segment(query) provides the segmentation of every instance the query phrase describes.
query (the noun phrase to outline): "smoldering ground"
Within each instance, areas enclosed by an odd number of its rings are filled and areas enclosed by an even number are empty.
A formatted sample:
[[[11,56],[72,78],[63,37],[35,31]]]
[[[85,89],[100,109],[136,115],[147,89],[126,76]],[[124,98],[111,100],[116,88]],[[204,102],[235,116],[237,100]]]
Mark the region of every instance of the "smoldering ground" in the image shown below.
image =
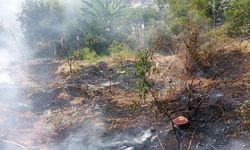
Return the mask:
[[[6,1],[0,0],[0,11],[1,9],[0,19],[2,26],[2,31],[0,34],[0,140],[0,149],[7,150],[14,150],[25,149],[25,147],[33,149],[40,149],[34,144],[37,139],[39,131],[33,133],[29,130],[22,131],[20,127],[32,128],[36,125],[34,122],[47,116],[49,121],[52,117],[51,114],[56,113],[57,109],[53,107],[54,110],[48,110],[36,116],[27,119],[17,116],[21,113],[26,112],[31,112],[33,108],[30,101],[35,101],[37,99],[25,100],[27,98],[23,91],[26,87],[22,85],[23,80],[26,80],[27,76],[23,76],[22,73],[26,74],[24,68],[19,66],[26,62],[26,52],[25,44],[17,19],[17,15],[20,10],[23,0],[10,0]],[[99,116],[99,126],[93,120],[89,119],[85,120],[74,133],[65,138],[61,141],[56,143],[50,143],[44,146],[46,149],[57,150],[61,149],[70,150],[132,150],[140,150],[144,149],[144,146],[153,142],[157,143],[156,138],[156,133],[154,133],[149,129],[143,129],[139,128],[125,130],[118,133],[111,134],[108,136],[101,136],[106,133],[106,129],[103,116]],[[56,27],[63,28],[72,21],[72,19],[75,15],[75,10],[79,10],[81,2],[80,0],[66,0],[61,3],[65,5],[65,18],[63,22],[54,26],[55,30],[61,30]],[[44,60],[46,61],[41,62],[47,65],[40,65],[45,67],[41,70],[39,65],[35,64],[27,68],[31,72],[35,73],[31,76],[35,79],[39,80],[39,77],[44,76],[49,80],[47,77],[51,73],[49,70],[50,61]],[[244,143],[238,140],[233,140],[228,144],[231,146],[231,150],[244,150]],[[42,131],[44,135],[50,135],[54,130],[50,128],[56,125],[52,122],[43,125],[48,125],[48,129]],[[45,96],[49,94],[51,89],[43,88],[39,93],[44,93]],[[41,90],[33,87],[31,87],[31,90]],[[36,98],[39,100],[46,100],[42,98]],[[40,71],[34,71],[32,67]],[[26,146],[18,145],[18,143]],[[49,105],[53,105],[50,102]],[[101,109],[99,113],[102,113]],[[69,114],[69,120],[71,117]],[[32,116],[33,114],[28,114]],[[46,109],[47,104],[45,106]]]
[[[1,107],[0,122],[0,147],[4,150],[16,150],[30,148],[28,143],[32,143],[37,140],[35,139],[37,136],[29,130],[23,131],[19,126],[28,126],[32,127],[33,120],[44,116],[42,115],[29,120],[21,118],[19,114],[27,113],[31,113],[32,107],[23,91],[27,88],[22,85],[27,76],[26,75],[27,68],[22,68],[25,63],[27,63],[27,48],[25,48],[25,44],[17,18],[17,16],[24,1],[18,0],[0,1],[0,8],[2,12],[0,16],[1,23],[0,44],[0,103]],[[104,133],[106,129],[104,126],[97,126],[90,120],[84,123],[80,127],[77,134],[72,137],[67,137],[65,141],[57,144],[49,144],[45,149],[58,149],[77,150],[75,149],[88,150],[109,149],[113,147],[121,147],[121,149],[131,149],[131,146],[124,146],[126,145],[141,144],[151,136],[151,134],[145,131],[137,133],[138,138],[131,135],[115,135],[106,139],[94,134],[90,135],[85,134],[90,128],[96,131],[100,134]],[[63,4],[66,4],[64,8],[66,9],[65,19],[62,25],[55,24],[58,27],[63,27],[71,21],[75,9],[80,9],[80,1],[73,2],[68,0],[64,0]],[[54,130],[47,130],[45,134],[49,134]],[[36,148],[36,146],[31,146],[31,148]],[[45,73],[47,68],[43,68],[44,69]],[[28,68],[29,72],[30,68]],[[102,119],[100,119],[101,123]]]

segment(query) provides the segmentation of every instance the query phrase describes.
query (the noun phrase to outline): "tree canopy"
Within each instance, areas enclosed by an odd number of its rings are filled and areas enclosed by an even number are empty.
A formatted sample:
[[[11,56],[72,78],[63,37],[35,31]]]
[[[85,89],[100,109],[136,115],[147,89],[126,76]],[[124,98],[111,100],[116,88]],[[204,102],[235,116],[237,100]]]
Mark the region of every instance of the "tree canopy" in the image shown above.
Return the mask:
[[[32,48],[36,48],[39,43],[45,47],[51,47],[53,42],[59,40],[63,33],[62,26],[63,26],[64,18],[64,8],[60,3],[59,1],[55,0],[50,1],[44,0],[25,0],[22,7],[22,11],[18,14],[18,19],[21,25],[21,28],[28,43]]]
[[[249,35],[249,0],[184,0],[155,0],[153,4],[148,4],[140,3],[140,5],[135,4],[130,1],[120,0],[82,0],[77,8],[73,9],[74,15],[67,14],[67,8],[69,4],[56,0],[26,0],[23,4],[22,9],[18,16],[22,30],[27,41],[31,48],[38,49],[50,49],[56,46],[56,43],[63,38],[65,43],[65,48],[68,52],[81,48],[89,48],[99,54],[108,54],[107,50],[114,41],[122,43],[132,49],[136,49],[139,47],[147,47],[147,44],[152,42],[147,40],[152,40],[152,36],[159,33],[158,29],[160,29],[161,35],[178,35],[183,32],[184,28],[188,21],[195,22],[200,28],[209,29],[226,24],[229,35]]]

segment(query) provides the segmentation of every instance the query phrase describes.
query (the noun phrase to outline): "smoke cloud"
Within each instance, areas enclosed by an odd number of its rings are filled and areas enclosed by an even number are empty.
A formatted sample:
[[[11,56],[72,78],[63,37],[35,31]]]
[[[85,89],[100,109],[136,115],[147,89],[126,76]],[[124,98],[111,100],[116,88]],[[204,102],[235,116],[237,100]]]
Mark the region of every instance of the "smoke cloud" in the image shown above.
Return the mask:
[[[0,3],[0,8],[1,12],[0,17],[0,26],[2,29],[2,31],[0,31],[0,46],[1,44],[0,51],[0,60],[1,58],[0,65],[4,66],[8,65],[5,63],[9,63],[15,61],[20,60],[21,51],[23,48],[22,39],[22,35],[19,24],[17,20],[17,15],[20,10],[23,0],[12,0],[4,1],[6,0],[1,0]]]

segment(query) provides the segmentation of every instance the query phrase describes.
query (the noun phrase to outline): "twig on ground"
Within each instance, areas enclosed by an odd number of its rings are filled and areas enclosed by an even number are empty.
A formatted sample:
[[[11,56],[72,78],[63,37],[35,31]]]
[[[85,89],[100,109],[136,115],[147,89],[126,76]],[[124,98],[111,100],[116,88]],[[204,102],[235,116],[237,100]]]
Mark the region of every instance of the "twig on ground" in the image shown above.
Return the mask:
[[[163,105],[159,102],[157,96],[156,98],[155,94],[151,88],[149,88],[149,92],[152,96],[154,100],[154,103],[155,101],[157,108],[158,106],[160,110],[167,116],[171,123],[172,127],[173,130],[178,144],[177,145],[177,150],[181,149],[180,148],[180,144],[181,144],[179,137],[177,133],[177,129],[175,128],[174,123],[170,114],[168,114],[170,113],[166,111],[164,105]],[[146,83],[148,87],[150,87],[148,82],[146,80],[145,84]]]
[[[220,105],[217,105],[220,109],[222,113],[222,117],[223,117],[225,113],[224,112],[224,111]]]
[[[206,94],[205,97],[204,95],[200,102],[196,105],[195,109],[198,110],[203,102],[206,98]]]
[[[208,144],[208,146],[209,146],[215,150],[219,150],[213,146],[214,145]]]
[[[110,75],[109,78],[110,87],[109,91],[110,89],[110,94],[113,94],[112,89],[112,77]]]
[[[159,136],[159,133],[157,129],[156,130],[156,125],[155,127],[156,131],[157,135],[156,135],[160,146],[162,150],[166,150],[165,149],[163,145]]]
[[[156,125],[153,126],[155,126],[156,134],[158,135],[156,135],[160,146],[162,150],[166,150],[165,149],[163,145],[159,136],[159,133],[156,127]],[[155,114],[154,117],[156,121],[156,113],[154,113]]]
[[[222,115],[218,120],[215,121],[218,121],[222,119],[223,116],[224,118],[224,111],[220,105],[215,105],[218,106],[221,111]]]
[[[200,143],[199,141],[196,145],[196,150],[199,150],[199,147]]]
[[[196,132],[196,129],[193,133],[189,142],[188,150],[192,149],[191,148],[193,139]]]
[[[201,105],[204,101],[205,100],[206,100],[208,93],[210,90],[209,88],[199,103],[195,106],[195,110],[197,111],[200,107]]]
[[[5,143],[17,146],[25,150],[27,150],[29,149],[24,146],[15,142],[1,139],[0,140],[1,141]]]

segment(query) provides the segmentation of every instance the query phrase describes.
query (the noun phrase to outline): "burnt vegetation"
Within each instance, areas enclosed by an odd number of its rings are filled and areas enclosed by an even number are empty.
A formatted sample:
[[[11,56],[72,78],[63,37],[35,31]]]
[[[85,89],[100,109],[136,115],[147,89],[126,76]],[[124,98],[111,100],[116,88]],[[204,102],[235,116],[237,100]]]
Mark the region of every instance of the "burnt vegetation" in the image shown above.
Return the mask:
[[[24,39],[32,58],[23,63],[17,63],[8,68],[13,72],[20,72],[23,77],[18,80],[22,86],[17,89],[18,96],[23,105],[17,110],[0,101],[1,112],[9,113],[11,117],[0,120],[0,147],[14,146],[24,149],[109,150],[246,150],[250,148],[249,142],[250,114],[250,17],[250,0],[244,0],[137,0],[78,0],[74,3],[68,0],[24,0],[17,16]],[[4,122],[12,122],[12,117],[17,116],[17,121],[5,130]],[[6,99],[4,91],[13,87],[0,87],[0,98]],[[7,30],[0,25],[0,36],[6,36]],[[0,39],[0,46],[4,47],[5,42]],[[16,134],[25,136],[18,138]],[[2,70],[0,66],[0,76]]]

